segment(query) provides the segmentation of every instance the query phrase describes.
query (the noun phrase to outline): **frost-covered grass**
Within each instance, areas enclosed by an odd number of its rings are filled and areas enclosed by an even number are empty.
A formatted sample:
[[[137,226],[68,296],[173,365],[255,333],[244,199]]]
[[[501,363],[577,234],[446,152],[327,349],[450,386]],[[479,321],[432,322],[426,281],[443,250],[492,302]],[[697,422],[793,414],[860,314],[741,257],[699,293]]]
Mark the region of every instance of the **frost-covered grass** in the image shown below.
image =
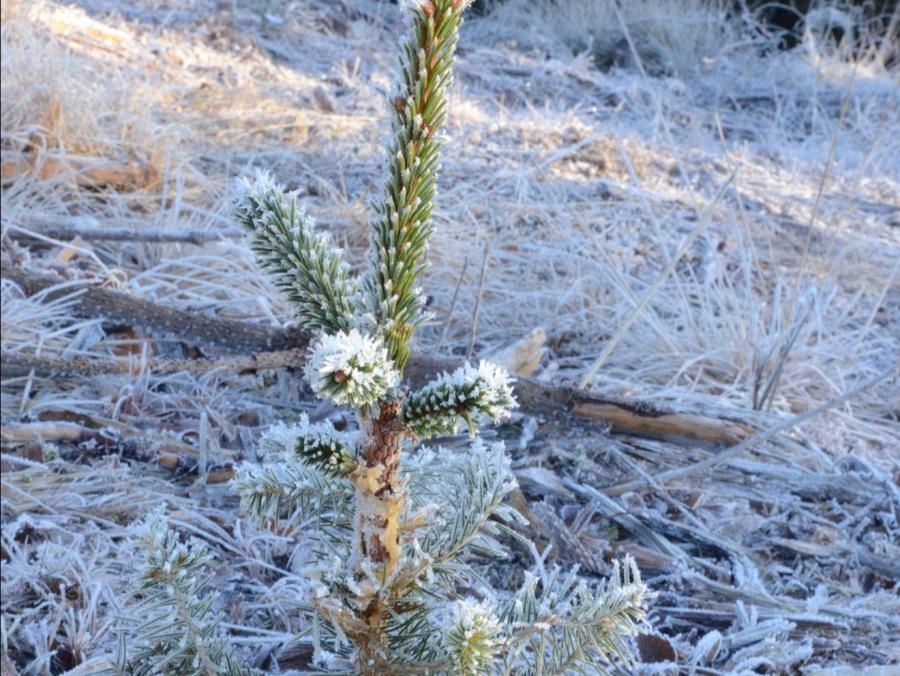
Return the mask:
[[[671,609],[698,606],[662,624],[682,657],[726,671],[761,658],[779,665],[886,662],[893,655],[889,573],[865,556],[895,556],[898,438],[900,111],[897,77],[874,49],[852,62],[811,37],[793,51],[759,54],[760,41],[697,2],[635,2],[617,16],[604,3],[591,3],[589,16],[546,12],[550,4],[514,0],[464,27],[426,289],[436,319],[418,333],[418,349],[464,356],[475,332],[473,355],[486,356],[543,326],[550,340],[540,376],[551,382],[585,384],[600,393],[669,402],[686,411],[724,410],[764,430],[884,373],[889,377],[716,474],[615,498],[618,508],[683,545],[704,566],[644,574]],[[82,0],[73,6],[3,1],[3,160],[37,145],[45,156],[97,156],[149,166],[158,178],[132,190],[86,189],[67,176],[21,175],[2,192],[3,261],[73,277],[94,276],[110,287],[188,310],[277,325],[289,321],[289,307],[259,272],[225,216],[235,176],[254,166],[267,166],[306,203],[359,270],[364,264],[369,200],[379,194],[386,113],[373,87],[390,79],[398,18],[392,3],[240,3],[234,19],[213,2]],[[115,562],[129,560],[119,528],[163,496],[176,513],[172,526],[205,539],[221,564],[217,585],[237,644],[249,652],[274,650],[301,629],[292,610],[294,532],[272,535],[236,519],[233,495],[140,462],[87,460],[71,441],[60,441],[61,464],[32,466],[16,444],[3,440],[4,642],[22,673],[61,672],[67,645],[85,661],[114,652],[109,621],[125,591]],[[204,449],[209,462],[252,449],[258,432],[273,420],[305,411],[316,421],[335,414],[304,399],[291,373],[60,380],[28,376],[3,381],[3,427],[64,411],[86,413]],[[515,461],[527,499],[549,505],[575,540],[602,558],[604,547],[650,546],[598,502],[548,479],[548,474],[595,488],[703,460],[704,450],[602,436],[597,430],[541,422],[501,429],[522,437],[525,450]],[[177,340],[151,341],[140,330],[104,335],[97,320],[70,320],[66,302],[27,298],[4,282],[2,349],[46,356],[184,356]],[[224,231],[226,238],[206,245],[24,239],[50,226]],[[66,546],[55,574],[75,598],[63,603],[58,584],[41,582],[43,551]],[[598,51],[580,51],[590,37],[616,60],[622,67],[597,69]],[[635,47],[591,30],[597,25],[627,28]],[[780,653],[759,642],[765,628],[780,637]],[[300,649],[281,664],[303,663]],[[666,31],[651,17],[672,16]]]

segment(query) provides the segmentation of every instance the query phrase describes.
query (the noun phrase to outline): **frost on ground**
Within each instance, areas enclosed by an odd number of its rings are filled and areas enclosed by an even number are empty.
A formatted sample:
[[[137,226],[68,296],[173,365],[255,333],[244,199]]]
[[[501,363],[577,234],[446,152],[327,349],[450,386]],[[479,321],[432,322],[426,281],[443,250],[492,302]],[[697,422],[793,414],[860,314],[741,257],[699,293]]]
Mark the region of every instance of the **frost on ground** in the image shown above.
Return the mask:
[[[844,60],[811,29],[796,50],[761,52],[768,38],[688,1],[632,2],[624,13],[597,9],[584,19],[535,1],[511,0],[463,29],[426,291],[435,319],[418,334],[420,353],[478,357],[494,355],[541,327],[548,337],[537,380],[747,424],[758,436],[729,449],[619,434],[551,409],[527,409],[493,431],[513,448],[529,535],[558,560],[579,562],[584,576],[609,576],[612,558],[630,552],[657,596],[651,610],[655,633],[638,640],[648,673],[654,658],[724,673],[884,665],[900,660],[899,511],[900,113],[897,73],[884,66],[890,44],[869,46]],[[235,177],[268,167],[360,267],[368,230],[368,202],[379,192],[387,114],[377,88],[388,83],[400,21],[393,3],[78,0],[72,4],[2,0],[2,393],[3,673],[62,673],[115,655],[118,619],[131,608],[127,580],[135,562],[127,525],[164,502],[172,528],[203,541],[215,558],[216,607],[240,654],[267,672],[305,668],[311,656],[295,620],[303,533],[261,531],[242,517],[228,480],[235,460],[255,457],[257,439],[273,422],[335,418],[304,389],[301,369],[151,369],[160,360],[219,359],[217,348],[84,310],[82,280],[165,307],[273,327],[289,323],[288,306],[258,269],[230,214]],[[53,277],[56,287],[30,293],[12,279],[11,269]],[[123,363],[121,374],[91,375],[91,365]],[[62,360],[69,371],[42,367]]]

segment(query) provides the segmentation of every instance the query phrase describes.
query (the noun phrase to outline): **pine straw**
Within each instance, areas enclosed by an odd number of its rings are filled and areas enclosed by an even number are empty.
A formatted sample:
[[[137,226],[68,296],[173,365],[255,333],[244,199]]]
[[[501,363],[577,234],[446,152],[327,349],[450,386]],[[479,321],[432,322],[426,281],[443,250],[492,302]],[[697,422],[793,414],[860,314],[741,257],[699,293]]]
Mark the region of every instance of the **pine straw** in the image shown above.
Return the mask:
[[[693,3],[662,52],[678,79],[644,75],[624,35],[643,41],[640,15],[615,15],[627,67],[603,72],[596,53],[572,54],[578,27],[561,15],[540,35],[530,30],[538,4],[511,1],[492,16],[471,20],[464,29],[427,288],[435,318],[418,336],[420,349],[464,355],[475,330],[475,355],[487,355],[542,326],[550,336],[544,379],[585,384],[602,394],[638,395],[689,411],[726,410],[763,432],[882,373],[889,376],[836,408],[708,469],[665,482],[651,477],[709,459],[711,451],[606,434],[564,421],[522,419],[498,432],[510,440],[540,540],[602,575],[613,552],[633,551],[657,592],[655,621],[685,663],[693,660],[709,673],[835,664],[882,665],[900,657],[897,592],[898,427],[900,116],[895,78],[872,53],[854,65],[811,43],[762,58],[720,19]],[[399,21],[390,3],[243,3],[234,17],[212,2],[82,0],[77,7],[3,1],[3,157],[31,157],[2,188],[3,259],[68,278],[86,277],[174,307],[280,326],[290,309],[257,271],[243,242],[227,239],[202,245],[109,241],[60,242],[39,233],[49,226],[213,232],[234,229],[227,216],[232,178],[253,166],[268,167],[295,189],[360,267],[367,237],[367,202],[378,192],[386,114],[372,86],[392,73]],[[3,445],[3,638],[20,671],[47,674],[111,653],[130,557],[122,527],[161,499],[172,505],[179,527],[207,539],[223,561],[216,580],[233,634],[261,663],[299,631],[291,614],[290,534],[266,535],[235,519],[235,499],[225,487],[204,485],[209,466],[238,452],[253,456],[253,440],[266,425],[307,408],[319,418],[331,412],[306,400],[294,373],[114,377],[60,382],[34,377],[3,381],[3,426],[78,412],[130,424],[161,443],[172,439],[200,450],[179,476],[135,459],[101,459],[82,443]],[[3,349],[52,357],[197,356],[175,340],[152,340],[138,328],[71,319],[65,302],[29,298],[3,284]],[[131,185],[84,184],[84,156],[142,169]],[[715,43],[688,40],[696,20],[722,24]],[[69,170],[41,175],[47,156],[69,163]],[[623,494],[610,487],[645,482]]]

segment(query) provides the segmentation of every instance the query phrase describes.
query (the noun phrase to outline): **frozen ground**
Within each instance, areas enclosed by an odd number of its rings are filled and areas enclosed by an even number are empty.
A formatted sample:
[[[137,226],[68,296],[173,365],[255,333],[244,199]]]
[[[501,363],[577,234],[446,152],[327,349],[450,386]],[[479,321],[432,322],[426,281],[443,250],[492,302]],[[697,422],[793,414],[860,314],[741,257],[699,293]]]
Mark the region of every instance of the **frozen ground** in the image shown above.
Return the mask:
[[[675,650],[683,671],[772,673],[895,664],[900,660],[900,488],[900,282],[900,89],[876,44],[848,60],[810,33],[798,49],[761,53],[768,39],[688,0],[634,2],[627,11],[550,11],[535,0],[512,0],[488,16],[472,18],[463,29],[426,290],[436,319],[417,335],[421,352],[487,356],[542,328],[548,337],[537,379],[746,423],[763,436],[732,451],[610,433],[598,424],[531,410],[493,433],[508,439],[539,536],[590,574],[606,574],[612,556],[631,551],[656,592],[652,624]],[[386,113],[377,86],[389,83],[401,21],[388,2],[215,2],[211,0],[84,0],[71,4],[2,0],[2,264],[70,283],[85,278],[141,299],[199,314],[281,326],[290,320],[288,307],[257,271],[228,216],[234,177],[261,166],[301,193],[310,210],[360,265],[367,235],[368,201],[379,191]],[[178,527],[207,541],[221,561],[216,581],[235,641],[266,670],[303,668],[306,653],[290,641],[299,629],[291,615],[290,532],[266,535],[240,519],[224,478],[266,425],[314,406],[292,370],[156,373],[146,360],[217,357],[213,348],[79,313],[76,284],[68,297],[27,294],[7,276],[2,285],[4,363],[34,357],[26,369],[3,368],[3,673],[61,673],[112,654],[131,558],[124,526],[164,498]],[[74,361],[132,360],[132,375],[46,374],[39,359]]]

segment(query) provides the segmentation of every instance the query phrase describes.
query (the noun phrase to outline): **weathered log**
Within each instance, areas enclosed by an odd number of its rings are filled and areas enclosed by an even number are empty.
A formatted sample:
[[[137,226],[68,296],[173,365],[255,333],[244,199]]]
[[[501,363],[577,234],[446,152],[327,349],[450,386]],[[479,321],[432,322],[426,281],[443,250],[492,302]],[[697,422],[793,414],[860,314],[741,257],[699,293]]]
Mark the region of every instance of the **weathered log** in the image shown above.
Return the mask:
[[[146,432],[120,421],[65,411],[45,411],[40,422],[0,426],[0,441],[4,451],[38,462],[45,462],[43,443],[49,442],[69,442],[63,444],[60,453],[65,460],[80,455],[99,457],[113,452],[126,459],[142,462],[152,462],[181,476],[197,475],[198,469],[198,450],[191,445],[169,437]],[[233,453],[226,452],[220,462],[206,470],[204,480],[209,484],[226,482],[232,478],[234,470]]]
[[[32,372],[40,376],[94,377],[104,375],[135,375],[145,370],[161,375],[184,373],[196,376],[218,370],[234,373],[252,372],[257,370],[293,367],[304,364],[306,350],[296,349],[256,353],[251,355],[217,359],[149,359],[145,361],[134,359],[101,360],[83,357],[59,359],[2,351],[2,373],[4,378],[25,376]]]
[[[96,318],[145,330],[160,336],[173,336],[205,346],[214,347],[226,353],[241,354],[307,348],[308,334],[298,329],[276,329],[234,320],[210,317],[166,307],[119,292],[100,288],[85,280],[82,293],[76,298],[72,308],[73,315],[84,318]],[[64,281],[47,276],[36,274],[3,264],[0,270],[3,278],[13,281],[29,296],[44,292],[48,301],[72,295],[75,288],[71,282],[57,288]]]
[[[86,281],[84,290],[73,305],[73,314],[83,318],[98,318],[165,336],[173,336],[243,357],[227,360],[164,360],[148,362],[147,367],[166,373],[184,371],[196,374],[222,368],[239,371],[302,365],[308,335],[299,329],[274,329],[234,320],[214,318],[168,308],[118,292],[91,286]],[[522,409],[541,414],[567,414],[604,423],[615,433],[622,433],[669,441],[688,441],[714,445],[732,445],[749,437],[754,430],[740,420],[681,412],[645,401],[592,395],[574,387],[552,386],[527,377],[517,377],[515,384],[515,394]],[[105,373],[131,373],[135,367],[131,362],[95,362],[87,359],[53,360],[4,353],[4,375],[22,374],[24,369],[60,375],[99,375]],[[4,265],[0,269],[4,278],[14,281],[28,295],[44,292],[49,300],[72,294],[72,284],[56,290],[59,280]],[[451,370],[462,364],[460,358],[427,356],[419,353],[412,356],[404,374],[412,384],[421,384],[441,371]]]
[[[68,241],[77,238],[86,241],[110,241],[164,243],[184,243],[198,245],[241,237],[243,233],[236,229],[202,230],[189,230],[166,228],[133,230],[124,228],[90,227],[71,225],[41,225],[28,228],[17,226],[12,234],[16,239],[23,239],[30,242],[41,237],[64,241]]]

